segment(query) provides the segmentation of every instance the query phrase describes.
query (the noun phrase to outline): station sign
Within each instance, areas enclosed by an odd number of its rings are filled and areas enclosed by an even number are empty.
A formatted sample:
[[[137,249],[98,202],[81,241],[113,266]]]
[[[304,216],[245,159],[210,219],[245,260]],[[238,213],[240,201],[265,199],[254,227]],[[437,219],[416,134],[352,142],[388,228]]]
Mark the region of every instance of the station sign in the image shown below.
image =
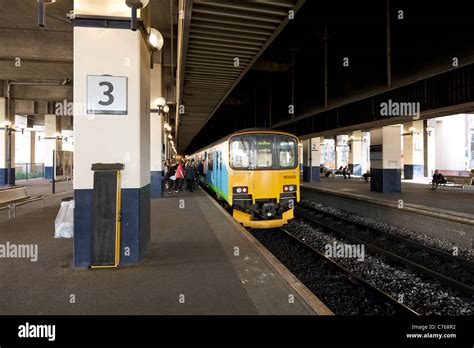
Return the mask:
[[[128,113],[127,106],[128,95],[127,84],[127,77],[121,76],[99,75],[87,75],[87,114],[125,115]]]

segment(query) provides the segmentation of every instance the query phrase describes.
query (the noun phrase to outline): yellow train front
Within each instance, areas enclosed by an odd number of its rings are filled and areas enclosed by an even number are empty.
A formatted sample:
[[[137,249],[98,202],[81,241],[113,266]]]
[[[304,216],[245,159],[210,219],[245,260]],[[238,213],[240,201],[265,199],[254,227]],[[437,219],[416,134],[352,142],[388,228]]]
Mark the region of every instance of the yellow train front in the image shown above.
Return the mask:
[[[197,160],[202,160],[204,165],[205,182],[216,194],[230,206],[234,218],[245,226],[252,228],[271,228],[284,225],[292,218],[295,205],[300,200],[299,183],[298,138],[287,133],[263,130],[251,130],[234,133],[192,156]]]

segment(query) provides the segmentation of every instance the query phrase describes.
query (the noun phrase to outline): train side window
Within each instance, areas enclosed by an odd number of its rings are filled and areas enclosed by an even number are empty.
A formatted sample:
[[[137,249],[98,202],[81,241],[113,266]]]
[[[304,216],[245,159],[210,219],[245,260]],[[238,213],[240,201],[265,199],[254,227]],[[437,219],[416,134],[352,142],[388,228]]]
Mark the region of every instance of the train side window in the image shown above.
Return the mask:
[[[256,136],[256,164],[257,168],[271,168],[273,165],[273,152],[274,140],[273,136]]]
[[[230,164],[232,168],[248,168],[250,164],[250,142],[242,137],[238,138],[234,138],[231,142],[230,151]]]
[[[208,157],[208,171],[213,171],[213,153],[209,153],[211,154]]]
[[[281,168],[292,168],[296,166],[297,150],[297,145],[295,139],[289,138],[291,137],[278,137],[279,141],[279,164]]]

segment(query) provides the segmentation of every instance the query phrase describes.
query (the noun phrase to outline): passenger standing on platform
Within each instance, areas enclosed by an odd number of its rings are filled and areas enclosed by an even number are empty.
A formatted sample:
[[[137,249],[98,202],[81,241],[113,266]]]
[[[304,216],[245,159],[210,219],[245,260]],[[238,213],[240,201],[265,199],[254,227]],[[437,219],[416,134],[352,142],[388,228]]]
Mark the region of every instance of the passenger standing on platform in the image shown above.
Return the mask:
[[[199,160],[198,162],[197,169],[197,174],[198,178],[197,180],[199,186],[199,183],[202,179],[204,176],[204,162],[203,160]]]
[[[168,159],[164,162],[164,166],[166,170],[165,177],[165,182],[167,193],[170,194],[171,192],[171,188],[172,182],[170,178],[171,176],[171,164],[169,160]]]
[[[183,161],[179,161],[176,171],[175,177],[176,175],[175,189],[176,194],[177,192],[181,191],[184,179],[184,172],[183,165]]]
[[[185,168],[186,189],[186,191],[193,192],[194,182],[195,177],[195,173],[194,168],[192,164],[192,161],[188,161]]]
[[[431,189],[434,190],[436,190],[439,184],[446,184],[447,182],[447,181],[443,175],[443,174],[440,173],[438,169],[436,169],[433,175],[432,180],[432,185]]]

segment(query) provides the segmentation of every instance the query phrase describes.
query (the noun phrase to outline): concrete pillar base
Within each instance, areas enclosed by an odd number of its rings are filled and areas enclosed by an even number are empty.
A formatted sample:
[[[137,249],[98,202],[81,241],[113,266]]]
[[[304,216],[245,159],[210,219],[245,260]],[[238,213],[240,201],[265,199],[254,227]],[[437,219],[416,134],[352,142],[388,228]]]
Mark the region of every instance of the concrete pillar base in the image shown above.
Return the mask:
[[[6,168],[0,168],[0,186],[4,186],[8,184],[8,169]]]
[[[312,166],[314,167],[307,166],[303,166],[303,181],[308,182],[319,182],[320,180],[320,172],[319,167]]]
[[[150,185],[137,189],[129,188],[121,190],[122,218],[121,222],[120,247],[120,265],[136,264],[140,262],[148,251],[150,236]],[[74,235],[74,267],[90,267],[92,259],[91,254],[92,226],[93,212],[90,207],[93,205],[93,189],[74,190],[75,207],[74,212],[74,220],[82,222],[79,224],[75,224]]]
[[[371,171],[371,176],[370,181],[371,187],[371,191],[375,192],[384,193],[401,193],[401,180],[400,182],[401,170],[399,169],[377,169],[373,168]]]
[[[53,178],[53,167],[51,166],[46,166],[44,167],[45,179],[50,180],[54,179]]]
[[[164,172],[162,171],[151,171],[151,198],[163,198],[164,196],[164,179],[163,181]]]

